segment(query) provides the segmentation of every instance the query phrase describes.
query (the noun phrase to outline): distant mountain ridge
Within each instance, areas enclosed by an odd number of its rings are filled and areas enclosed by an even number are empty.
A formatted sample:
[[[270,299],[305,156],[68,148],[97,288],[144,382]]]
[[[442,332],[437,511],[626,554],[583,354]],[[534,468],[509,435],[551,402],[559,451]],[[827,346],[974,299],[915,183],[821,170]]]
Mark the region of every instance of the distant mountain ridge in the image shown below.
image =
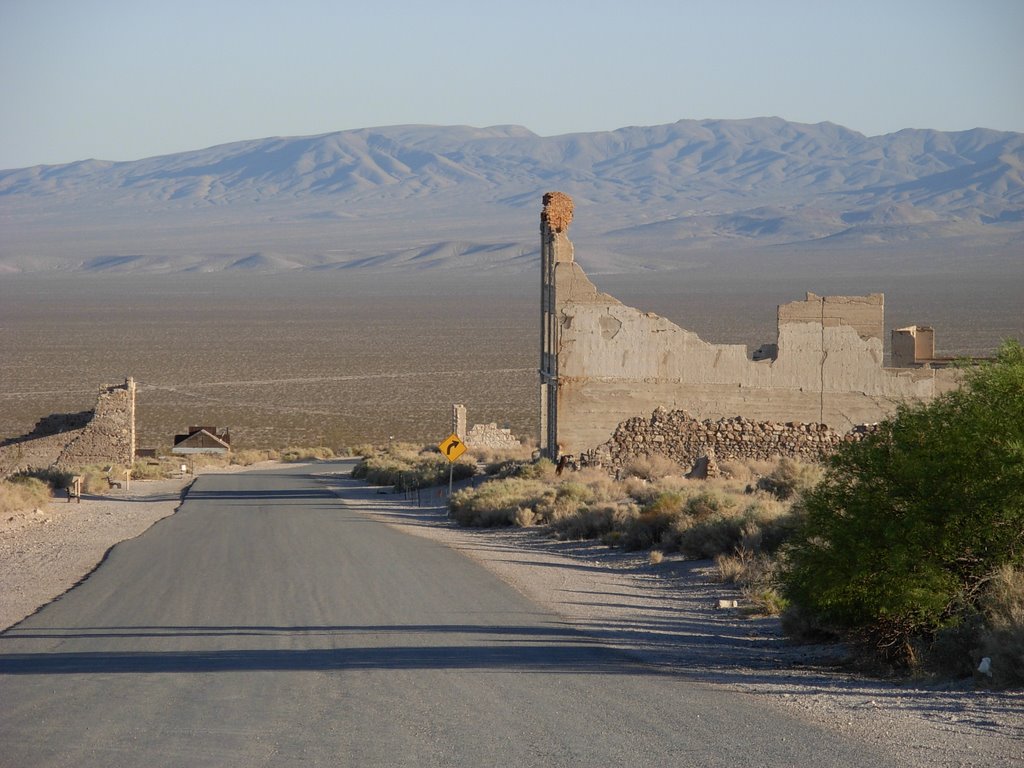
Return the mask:
[[[542,193],[556,188],[573,196],[578,206],[573,240],[586,247],[595,269],[667,268],[705,264],[709,255],[784,246],[789,250],[900,246],[943,252],[976,248],[999,261],[1024,243],[1024,134],[978,129],[956,133],[912,129],[872,138],[831,123],[804,125],[772,117],[745,120],[685,120],[666,125],[540,138],[524,127],[400,126],[354,130],[307,137],[252,140],[130,162],[89,161],[0,171],[0,271],[81,270],[358,269],[373,270],[466,267],[516,271],[529,268]]]

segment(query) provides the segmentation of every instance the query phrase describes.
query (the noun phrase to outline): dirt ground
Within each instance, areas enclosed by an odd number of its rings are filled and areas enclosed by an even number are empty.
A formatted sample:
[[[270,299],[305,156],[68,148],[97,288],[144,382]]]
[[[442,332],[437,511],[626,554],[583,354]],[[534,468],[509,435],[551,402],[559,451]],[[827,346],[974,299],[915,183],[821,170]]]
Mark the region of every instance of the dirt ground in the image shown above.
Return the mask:
[[[421,507],[401,494],[382,493],[313,464],[312,469],[327,488],[344,493],[343,503],[411,534],[434,539],[470,557],[567,622],[612,645],[698,683],[731,690],[881,748],[906,767],[1024,767],[1024,692],[975,691],[969,683],[933,684],[922,682],[895,684],[855,675],[835,667],[841,647],[787,645],[776,619],[745,619],[738,609],[718,609],[719,599],[737,599],[739,593],[714,581],[709,562],[689,562],[670,556],[653,565],[645,555],[623,553],[590,543],[554,541],[536,530],[462,530],[447,520],[441,499],[432,498]],[[80,505],[57,500],[42,509],[7,516],[0,524],[0,630],[7,629],[86,578],[116,543],[139,535],[178,507],[187,478],[166,481],[133,483],[131,490],[84,497]]]

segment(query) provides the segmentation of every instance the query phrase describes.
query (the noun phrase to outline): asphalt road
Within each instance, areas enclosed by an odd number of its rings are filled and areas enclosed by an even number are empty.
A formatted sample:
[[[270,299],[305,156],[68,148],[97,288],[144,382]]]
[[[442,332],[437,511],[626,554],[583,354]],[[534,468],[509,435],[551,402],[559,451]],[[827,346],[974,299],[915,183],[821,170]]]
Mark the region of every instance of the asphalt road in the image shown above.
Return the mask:
[[[514,766],[883,766],[887,762],[859,745],[756,705],[752,700],[684,680],[667,670],[641,664],[574,631],[468,559],[427,539],[409,536],[359,514],[366,492],[338,499],[309,476],[307,467],[253,473],[202,476],[180,510],[139,537],[116,546],[96,572],[65,596],[0,636],[0,765],[5,766]]]

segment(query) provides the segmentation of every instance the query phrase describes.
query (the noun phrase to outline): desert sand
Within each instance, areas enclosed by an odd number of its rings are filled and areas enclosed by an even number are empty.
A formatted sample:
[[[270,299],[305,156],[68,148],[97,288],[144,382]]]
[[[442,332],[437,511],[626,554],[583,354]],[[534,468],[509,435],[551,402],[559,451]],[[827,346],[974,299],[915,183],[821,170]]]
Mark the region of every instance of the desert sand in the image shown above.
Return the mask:
[[[716,583],[709,563],[684,561],[670,556],[654,565],[643,555],[623,553],[590,543],[554,541],[537,530],[462,530],[447,520],[443,500],[434,496],[422,506],[400,494],[383,493],[353,481],[327,464],[309,466],[325,486],[338,492],[340,502],[410,534],[432,538],[470,557],[573,626],[650,663],[669,668],[693,684],[731,690],[890,752],[899,764],[910,767],[1024,766],[1024,692],[976,691],[971,683],[884,682],[856,675],[834,666],[841,647],[788,645],[775,618],[745,618],[739,609],[719,609],[719,601],[740,598],[735,589]],[[110,548],[149,529],[176,510],[189,479],[133,483],[130,491],[83,497],[81,504],[56,500],[44,508],[6,517],[0,524],[0,631],[9,628],[73,587],[99,565]]]

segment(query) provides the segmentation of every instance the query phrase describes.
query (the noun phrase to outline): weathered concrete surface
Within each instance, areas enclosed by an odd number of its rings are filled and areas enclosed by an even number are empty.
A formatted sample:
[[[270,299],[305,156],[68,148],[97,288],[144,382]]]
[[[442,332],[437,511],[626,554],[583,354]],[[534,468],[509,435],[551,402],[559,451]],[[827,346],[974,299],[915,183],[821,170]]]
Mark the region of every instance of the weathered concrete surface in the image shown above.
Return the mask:
[[[700,420],[740,416],[758,421],[823,423],[840,432],[884,418],[905,400],[927,400],[958,385],[955,371],[924,368],[891,369],[883,367],[884,299],[881,293],[863,297],[819,296],[808,292],[806,299],[779,306],[777,349],[763,359],[753,360],[743,345],[713,345],[662,317],[633,308],[598,290],[572,258],[571,244],[548,261],[552,310],[542,321],[549,338],[542,340],[542,402],[549,400],[542,424],[541,446],[555,433],[559,453],[579,454],[605,442],[620,423],[631,417],[645,415],[659,408],[684,409]],[[542,243],[567,235],[543,233]],[[552,389],[557,401],[551,409]]]

